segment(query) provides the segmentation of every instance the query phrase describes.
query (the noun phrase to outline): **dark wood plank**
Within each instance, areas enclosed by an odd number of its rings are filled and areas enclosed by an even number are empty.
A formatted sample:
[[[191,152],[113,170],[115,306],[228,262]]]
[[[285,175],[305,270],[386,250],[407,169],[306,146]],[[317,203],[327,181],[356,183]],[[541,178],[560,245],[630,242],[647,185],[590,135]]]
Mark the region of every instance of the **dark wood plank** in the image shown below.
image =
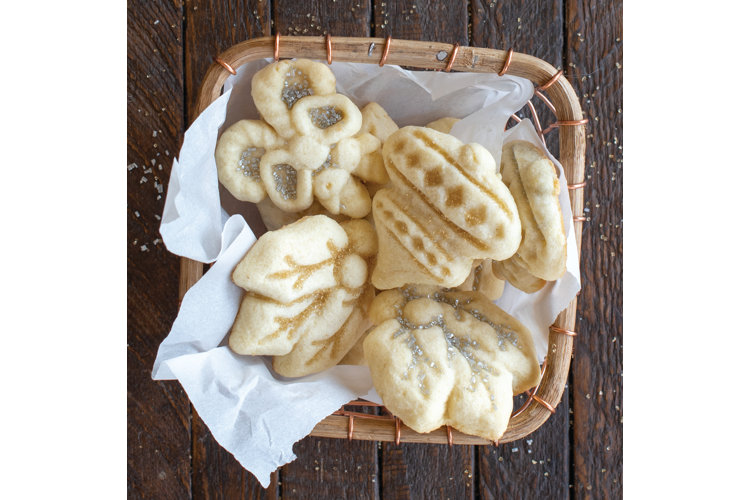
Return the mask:
[[[335,2],[323,2],[312,0],[299,1],[293,0],[275,0],[273,8],[273,15],[275,26],[275,31],[283,35],[300,35],[309,36],[324,35],[329,33],[333,36],[365,37],[370,35],[371,10],[369,1],[359,0],[339,0]]]
[[[406,499],[448,499],[473,498],[475,480],[474,447],[466,445],[455,445],[451,447],[441,444],[403,443],[397,446],[392,443],[382,443],[382,480],[383,498]]]
[[[281,498],[307,499],[311,498],[332,499],[370,499],[379,497],[379,473],[377,461],[377,442],[308,437],[294,445],[294,451],[298,459],[283,467],[281,474]]]
[[[450,448],[445,445],[430,445],[403,443],[398,446],[392,443],[383,443],[381,460],[382,474],[382,487],[384,498],[473,498],[476,475],[473,446],[455,446]],[[373,21],[375,37],[391,36],[402,39],[439,41],[469,45],[468,25],[469,11],[466,1],[454,1],[400,0],[386,2],[374,1]]]
[[[556,411],[542,427],[524,439],[494,447],[479,447],[479,493],[482,498],[522,498],[532,496],[540,498],[569,498],[569,486],[570,447],[568,413],[569,409],[568,398],[564,396]],[[563,58],[564,20],[561,1],[547,2],[525,2],[521,0],[502,2],[483,0],[473,0],[471,9],[472,15],[472,45],[506,50],[510,48],[542,59],[557,67],[562,67]],[[533,101],[543,126],[554,121],[554,117],[536,97]],[[559,152],[557,133],[548,136],[547,147],[554,156]],[[517,114],[522,117],[530,117],[530,111],[526,108]]]
[[[128,2],[127,115],[127,236],[128,240],[127,265],[128,287],[127,293],[128,443],[128,498],[190,498],[190,406],[187,398],[177,382],[156,383],[149,377],[158,346],[168,332],[177,311],[178,262],[161,243],[158,231],[171,164],[171,157],[178,149],[183,126],[182,10],[179,6],[167,1]]]
[[[213,62],[213,58],[233,45],[249,38],[270,35],[272,30],[270,0],[187,0],[185,4],[185,83],[189,116],[192,120],[196,100],[204,74]]]
[[[238,0],[230,2],[215,0],[186,1],[185,27],[186,94],[190,120],[193,116],[195,103],[204,73],[213,61],[213,57],[235,44],[249,38],[271,34],[270,2],[266,0]],[[192,455],[194,460],[192,477],[194,498],[277,498],[278,493],[277,474],[273,474],[268,488],[263,488],[256,478],[239,464],[233,456],[216,442],[208,428],[197,413],[193,409]]]
[[[585,209],[589,220],[584,224],[582,242],[584,260],[582,264],[583,291],[579,303],[579,327],[572,366],[573,396],[575,496],[586,498],[622,498],[622,243],[622,191],[623,185],[622,154],[622,1],[600,2],[588,0],[567,1],[567,74],[582,99],[583,111],[590,121],[587,127],[588,142]]]
[[[493,499],[537,498],[552,499],[562,499],[569,498],[569,480],[570,462],[568,401],[565,395],[555,412],[541,428],[523,439],[497,446],[478,447],[478,476],[480,498]]]
[[[308,437],[295,444],[294,451],[298,458],[281,469],[281,495],[285,498],[377,498],[379,494],[378,446],[376,442],[329,439]],[[285,35],[322,35],[328,33],[337,36],[369,36],[371,15],[369,2],[351,0],[331,2],[276,0],[273,5],[273,16],[276,32]]]
[[[432,41],[468,45],[469,41],[468,19],[469,13],[466,1],[459,1],[403,0],[384,2],[375,0],[374,4],[373,19],[375,37],[383,37],[389,35],[402,39]]]

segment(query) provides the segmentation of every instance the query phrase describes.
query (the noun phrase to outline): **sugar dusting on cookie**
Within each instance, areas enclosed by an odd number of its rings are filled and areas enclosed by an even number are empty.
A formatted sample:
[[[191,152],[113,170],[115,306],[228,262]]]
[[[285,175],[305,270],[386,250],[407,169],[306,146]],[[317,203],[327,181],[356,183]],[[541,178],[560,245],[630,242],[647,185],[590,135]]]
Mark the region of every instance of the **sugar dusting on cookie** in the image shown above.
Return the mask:
[[[297,198],[297,191],[296,187],[297,183],[297,172],[291,165],[285,164],[278,164],[273,166],[272,173],[276,191],[279,192],[284,200],[295,199]]]
[[[261,158],[265,153],[265,149],[261,147],[250,147],[242,152],[238,164],[238,169],[243,175],[259,181],[260,177],[259,166]]]
[[[426,356],[422,347],[414,335],[414,331],[438,327],[443,331],[446,346],[449,364],[458,352],[465,360],[471,369],[472,375],[465,389],[471,392],[475,392],[477,382],[481,382],[489,393],[493,409],[496,408],[495,399],[490,388],[488,375],[497,375],[496,370],[475,356],[475,351],[482,347],[471,335],[464,336],[458,335],[450,329],[443,315],[438,313],[430,322],[415,324],[403,316],[403,306],[396,308],[400,328],[392,335],[395,340],[408,332],[405,341],[412,355],[412,359],[403,374],[404,379],[408,378],[410,370],[421,367],[417,377],[418,387],[425,395],[429,395],[429,389],[424,383],[425,373],[422,368],[428,367],[440,373],[440,367]],[[409,286],[399,290],[407,303],[420,298],[425,298],[453,307],[456,320],[462,321],[466,312],[477,320],[493,328],[497,334],[498,342],[497,346],[502,351],[507,351],[507,342],[521,350],[516,332],[506,326],[496,324],[475,308],[468,308],[473,303],[471,298],[448,297],[445,293],[438,291],[424,295]]]
[[[342,112],[334,106],[329,105],[310,109],[309,112],[311,119],[316,126],[321,129],[325,129],[339,122],[343,117]]]
[[[290,110],[296,102],[302,98],[313,94],[311,87],[306,75],[300,69],[292,68],[286,73],[281,94],[281,98],[287,106]]]

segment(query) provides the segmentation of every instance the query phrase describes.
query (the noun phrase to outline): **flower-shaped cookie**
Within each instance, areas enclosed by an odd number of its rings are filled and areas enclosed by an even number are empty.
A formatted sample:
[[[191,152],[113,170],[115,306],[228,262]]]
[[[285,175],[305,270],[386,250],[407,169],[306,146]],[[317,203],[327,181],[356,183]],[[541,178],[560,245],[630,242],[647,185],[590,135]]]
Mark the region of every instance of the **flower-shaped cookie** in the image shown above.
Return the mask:
[[[333,94],[331,95],[315,95],[301,98],[291,109],[292,124],[299,135],[308,136],[321,143],[327,145],[334,144],[347,137],[352,136],[358,132],[362,123],[362,114],[352,101],[342,94]]]
[[[376,324],[363,339],[364,352],[376,390],[389,410],[417,432],[428,432],[448,424],[465,433],[496,441],[501,437],[507,426],[512,410],[514,396],[537,385],[541,377],[530,333],[522,324],[477,292],[446,292],[432,287],[415,286],[384,292],[377,296],[370,307],[370,318]]]
[[[229,337],[229,347],[238,354],[272,355],[274,369],[283,376],[301,376],[321,371],[338,363],[359,339],[367,325],[366,310],[375,292],[368,282],[370,262],[377,249],[376,235],[368,221],[354,220],[339,224],[326,216],[318,215],[303,218],[278,230],[265,233],[251,248],[232,274],[232,280],[246,291]]]
[[[555,281],[564,275],[566,267],[566,240],[559,198],[560,188],[555,166],[542,151],[529,142],[521,141],[514,141],[503,146],[500,172],[504,183],[508,185],[517,205],[523,229],[523,236],[517,252],[507,260],[494,263],[493,268],[497,274],[504,277],[514,286],[529,293],[536,291],[544,285],[544,281]]]
[[[454,137],[426,128],[409,126],[394,132],[383,145],[383,158],[393,187],[378,190],[373,199],[373,213],[379,240],[379,252],[373,276],[373,284],[380,289],[396,288],[408,283],[421,283],[452,287],[460,285],[467,277],[475,259],[505,260],[515,253],[521,240],[521,225],[516,205],[510,192],[496,173],[494,159],[485,148],[477,144],[464,144]]]
[[[261,179],[260,170],[261,158],[269,151],[282,147],[284,142],[269,125],[257,120],[241,120],[232,125],[223,132],[217,143],[215,155],[217,167],[218,179],[234,197],[242,201],[259,202],[266,197],[266,190]]]
[[[261,158],[259,166],[260,176],[269,197],[276,206],[288,212],[296,212],[306,209],[311,206],[313,199],[312,171],[295,156],[285,149],[278,149],[267,153]]]
[[[290,139],[296,132],[292,124],[292,110],[295,104],[301,99],[308,96],[319,96],[335,94],[336,90],[336,82],[332,71],[325,64],[303,59],[297,60],[284,60],[273,63],[260,70],[253,76],[251,94],[256,107],[265,121],[271,125],[282,138]]]

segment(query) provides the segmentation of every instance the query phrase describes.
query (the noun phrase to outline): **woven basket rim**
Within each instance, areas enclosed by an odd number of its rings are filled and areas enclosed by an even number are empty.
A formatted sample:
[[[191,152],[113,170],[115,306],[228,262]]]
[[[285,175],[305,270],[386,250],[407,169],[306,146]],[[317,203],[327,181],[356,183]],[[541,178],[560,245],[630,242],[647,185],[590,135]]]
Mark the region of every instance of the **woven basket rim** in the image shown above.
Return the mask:
[[[558,120],[550,127],[559,129],[559,160],[571,182],[569,188],[578,253],[580,262],[583,198],[585,151],[585,123],[578,96],[561,71],[545,61],[524,53],[446,43],[380,38],[318,36],[282,36],[277,35],[249,39],[232,46],[214,58],[204,77],[194,109],[193,120],[219,96],[226,78],[244,64],[262,58],[298,58],[378,64],[393,64],[422,69],[507,74],[526,78],[534,84],[537,95],[553,108]],[[495,444],[517,440],[529,435],[544,423],[560,402],[566,385],[573,347],[577,299],[575,297],[550,328],[548,351],[542,380],[524,405],[524,410],[512,417],[502,438],[494,443],[483,438],[467,435],[449,428],[425,434],[417,433],[395,419],[391,422],[380,419],[363,419],[355,429],[352,415],[330,415],[311,431],[312,436],[384,441],[460,444]],[[201,277],[203,264],[183,257],[180,272],[180,297]]]

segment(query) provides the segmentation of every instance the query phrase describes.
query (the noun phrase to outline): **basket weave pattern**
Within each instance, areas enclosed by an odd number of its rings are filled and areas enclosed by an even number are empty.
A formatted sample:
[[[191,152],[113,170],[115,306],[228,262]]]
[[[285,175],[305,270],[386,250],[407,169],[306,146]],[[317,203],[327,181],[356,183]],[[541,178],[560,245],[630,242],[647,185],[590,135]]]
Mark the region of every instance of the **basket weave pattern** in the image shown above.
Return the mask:
[[[555,121],[543,129],[532,101],[527,104],[530,116],[541,138],[555,131],[559,132],[560,161],[570,182],[568,186],[579,255],[582,225],[585,145],[584,120],[578,99],[570,84],[557,69],[544,61],[522,53],[440,43],[402,40],[340,37],[296,37],[276,35],[248,40],[230,48],[218,56],[205,75],[197,101],[196,117],[220,95],[223,82],[244,63],[263,58],[290,58],[295,57],[325,60],[330,64],[333,60],[359,63],[394,64],[431,70],[509,74],[529,79],[535,86],[535,96],[554,113]],[[576,301],[575,297],[550,328],[548,353],[542,367],[542,378],[538,387],[526,392],[526,401],[515,410],[504,434],[498,442],[493,443],[485,439],[461,433],[448,427],[424,434],[417,433],[403,424],[384,407],[365,401],[353,401],[319,423],[312,431],[312,436],[400,442],[419,442],[457,444],[495,444],[513,441],[525,437],[543,424],[559,403],[565,389],[575,334]],[[203,264],[183,257],[180,269],[180,298],[203,275]],[[353,406],[374,409],[380,414],[353,410]],[[521,121],[515,114],[512,120]]]

